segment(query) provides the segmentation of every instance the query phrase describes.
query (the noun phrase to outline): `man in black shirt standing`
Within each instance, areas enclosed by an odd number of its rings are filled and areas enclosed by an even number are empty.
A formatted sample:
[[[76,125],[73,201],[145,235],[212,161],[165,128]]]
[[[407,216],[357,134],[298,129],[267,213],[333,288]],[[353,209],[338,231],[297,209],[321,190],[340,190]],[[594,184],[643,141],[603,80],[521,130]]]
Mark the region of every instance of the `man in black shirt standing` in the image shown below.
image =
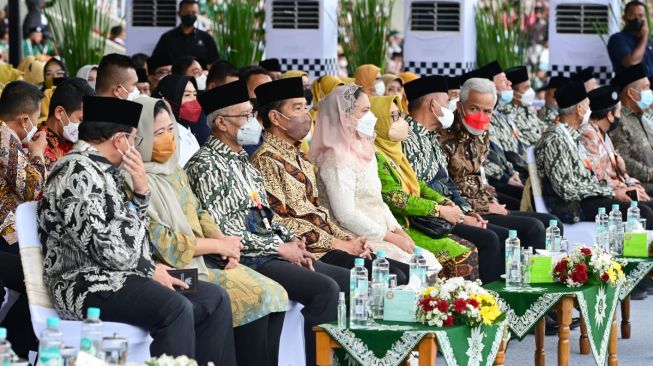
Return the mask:
[[[194,27],[196,21],[199,13],[199,3],[195,0],[182,0],[179,4],[178,14],[181,20],[181,25],[168,31],[161,36],[152,54],[152,57],[165,57],[170,60],[174,60],[182,56],[193,56],[205,68],[220,58],[218,52],[215,42],[210,34]]]

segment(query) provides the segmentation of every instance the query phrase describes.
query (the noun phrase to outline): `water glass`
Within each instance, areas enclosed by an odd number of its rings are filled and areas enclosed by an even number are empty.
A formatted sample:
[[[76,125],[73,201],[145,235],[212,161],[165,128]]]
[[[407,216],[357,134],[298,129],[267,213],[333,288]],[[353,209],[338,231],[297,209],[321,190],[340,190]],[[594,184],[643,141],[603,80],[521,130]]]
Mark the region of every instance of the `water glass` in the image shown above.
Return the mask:
[[[639,220],[640,224],[641,231],[642,230],[646,230],[647,224],[647,219],[643,218]]]
[[[568,253],[569,249],[569,243],[567,239],[562,238],[560,242],[560,252],[564,253]]]
[[[526,248],[522,248],[520,256],[521,256],[521,283],[522,287],[530,287],[530,277],[531,257],[533,254],[533,247],[528,247]]]
[[[436,270],[436,269],[432,267],[427,269],[426,274],[426,287],[430,287],[435,285],[438,278],[439,270]]]

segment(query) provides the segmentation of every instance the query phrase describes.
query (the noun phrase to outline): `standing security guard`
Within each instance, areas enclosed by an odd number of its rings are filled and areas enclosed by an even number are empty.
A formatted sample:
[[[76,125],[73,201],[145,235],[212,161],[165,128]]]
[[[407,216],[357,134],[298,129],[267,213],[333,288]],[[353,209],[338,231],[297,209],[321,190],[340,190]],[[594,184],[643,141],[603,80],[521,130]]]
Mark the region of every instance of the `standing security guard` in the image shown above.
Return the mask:
[[[163,57],[168,60],[175,60],[183,56],[192,56],[205,68],[219,59],[219,54],[215,42],[210,34],[194,27],[199,11],[199,3],[195,0],[182,0],[179,4],[178,14],[181,20],[181,25],[168,31],[161,36],[152,54],[152,57]]]

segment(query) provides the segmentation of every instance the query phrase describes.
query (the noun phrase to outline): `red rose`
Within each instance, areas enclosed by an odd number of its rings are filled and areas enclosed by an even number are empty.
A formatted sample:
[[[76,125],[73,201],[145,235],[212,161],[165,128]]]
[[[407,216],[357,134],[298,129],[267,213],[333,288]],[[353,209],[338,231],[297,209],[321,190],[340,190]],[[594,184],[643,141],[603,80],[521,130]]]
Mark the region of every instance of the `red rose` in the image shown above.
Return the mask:
[[[468,304],[472,305],[474,308],[478,308],[480,304],[479,304],[477,300],[473,298],[471,298],[468,300]]]
[[[591,256],[592,254],[591,250],[588,248],[581,248],[581,253],[582,253],[586,256]]]
[[[574,269],[576,271],[582,271],[586,272],[587,271],[587,267],[585,263],[577,263]]]
[[[607,273],[603,273],[605,274],[601,275],[601,280],[604,282],[608,282],[609,280],[609,275]]]
[[[565,274],[560,274],[559,278],[560,282],[564,283],[564,281],[565,283],[567,279],[567,275]]]
[[[574,282],[578,283],[583,284],[588,280],[588,276],[587,272],[583,269],[579,269],[578,265],[571,274],[571,278]]]
[[[439,300],[436,305],[436,307],[439,311],[443,313],[447,313],[449,309],[449,303],[445,300]]]
[[[430,301],[433,300],[429,297],[428,297],[426,298],[425,298],[420,301],[420,305],[424,311],[428,312],[432,310],[433,310],[433,306],[430,305]]]
[[[454,312],[461,313],[466,310],[467,306],[467,301],[461,298],[456,298],[453,304],[454,306]]]
[[[567,271],[568,267],[567,265],[567,261],[564,259],[556,263],[554,270],[555,272],[560,273]]]
[[[454,325],[454,320],[453,316],[448,316],[446,320],[445,320],[443,325],[447,327],[450,327]]]

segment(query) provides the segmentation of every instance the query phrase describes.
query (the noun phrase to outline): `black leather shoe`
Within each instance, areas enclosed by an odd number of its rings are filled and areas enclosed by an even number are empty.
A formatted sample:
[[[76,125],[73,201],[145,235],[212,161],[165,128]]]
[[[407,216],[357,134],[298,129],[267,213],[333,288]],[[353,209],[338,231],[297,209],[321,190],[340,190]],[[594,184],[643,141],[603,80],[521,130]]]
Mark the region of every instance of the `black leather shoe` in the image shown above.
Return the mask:
[[[556,320],[548,315],[545,315],[545,335],[548,336],[552,336],[558,334],[559,326]]]
[[[643,290],[646,290],[648,294],[653,295],[653,279],[649,278],[644,278],[637,286],[637,288],[639,288]]]
[[[580,327],[580,318],[578,317],[573,317],[570,326],[570,330],[572,330],[576,329]]]
[[[647,298],[648,294],[647,291],[641,289],[637,287],[630,293],[631,300],[642,300],[646,298]]]

